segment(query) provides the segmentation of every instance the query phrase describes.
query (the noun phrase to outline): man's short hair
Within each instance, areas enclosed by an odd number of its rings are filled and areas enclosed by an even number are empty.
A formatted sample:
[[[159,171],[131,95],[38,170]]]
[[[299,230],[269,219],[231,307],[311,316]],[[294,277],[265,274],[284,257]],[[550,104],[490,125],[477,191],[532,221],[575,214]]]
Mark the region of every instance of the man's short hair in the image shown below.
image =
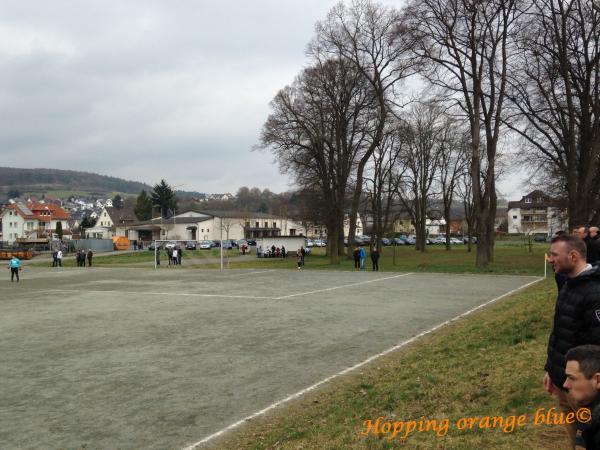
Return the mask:
[[[571,235],[565,235],[559,235],[552,238],[551,241],[552,244],[559,242],[565,242],[566,245],[569,252],[574,251],[578,252],[583,258],[586,258],[587,252],[587,248],[585,242],[581,238]]]
[[[575,347],[569,350],[566,354],[566,361],[578,361],[580,370],[588,380],[596,373],[600,373],[600,346],[596,345],[590,345],[589,344]]]

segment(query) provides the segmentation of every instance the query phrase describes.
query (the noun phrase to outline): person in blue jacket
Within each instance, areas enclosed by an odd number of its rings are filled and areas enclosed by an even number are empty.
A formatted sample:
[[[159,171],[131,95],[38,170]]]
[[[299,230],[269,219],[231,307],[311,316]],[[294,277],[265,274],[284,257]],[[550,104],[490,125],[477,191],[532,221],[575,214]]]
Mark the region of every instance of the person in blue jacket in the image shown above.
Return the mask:
[[[11,260],[9,262],[9,267],[11,271],[11,282],[15,281],[14,280],[15,274],[16,276],[17,282],[19,282],[19,271],[21,267],[21,263],[19,259],[15,256],[13,256]]]
[[[360,266],[361,270],[366,270],[366,252],[363,246],[361,246],[359,250]]]

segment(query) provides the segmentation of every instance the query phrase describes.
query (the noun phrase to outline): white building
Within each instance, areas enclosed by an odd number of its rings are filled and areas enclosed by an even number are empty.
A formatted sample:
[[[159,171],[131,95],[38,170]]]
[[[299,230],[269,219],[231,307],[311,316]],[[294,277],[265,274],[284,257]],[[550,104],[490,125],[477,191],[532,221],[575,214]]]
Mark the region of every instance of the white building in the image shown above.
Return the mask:
[[[305,230],[298,224],[288,219],[265,213],[252,213],[229,211],[201,211],[189,210],[178,214],[171,218],[158,218],[147,221],[130,224],[123,228],[123,232],[132,240],[150,241],[159,239],[164,240],[190,240],[195,241],[229,239],[239,240],[244,238],[252,239],[275,236],[296,236],[305,235]]]
[[[542,191],[536,190],[523,197],[520,201],[515,201],[509,202],[507,215],[508,227],[508,233],[541,234],[551,235],[559,230],[566,230],[568,227],[566,213],[558,206],[558,201],[543,193]]]

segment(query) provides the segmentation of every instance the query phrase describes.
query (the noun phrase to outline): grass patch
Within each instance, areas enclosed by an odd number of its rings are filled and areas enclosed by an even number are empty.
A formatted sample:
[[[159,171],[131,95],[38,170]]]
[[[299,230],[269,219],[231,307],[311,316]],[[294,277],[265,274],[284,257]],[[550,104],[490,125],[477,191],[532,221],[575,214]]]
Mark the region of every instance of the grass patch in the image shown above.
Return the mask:
[[[548,246],[543,244],[533,245],[533,251],[529,253],[528,248],[521,245],[504,245],[495,247],[495,261],[487,268],[475,268],[475,250],[468,252],[466,246],[457,246],[448,251],[442,246],[430,246],[425,253],[415,251],[414,246],[402,246],[395,249],[396,255],[394,259],[394,247],[384,247],[379,263],[380,271],[416,272],[421,271],[443,273],[471,273],[494,274],[533,275],[539,276],[543,275],[544,253],[548,250]],[[312,253],[306,259],[306,269],[354,271],[354,261],[343,257],[339,264],[332,265],[326,255],[324,248],[313,248]],[[232,260],[228,263],[230,268],[256,268],[269,269],[296,268],[296,257],[291,257],[284,260],[275,258],[267,259]],[[368,256],[366,269],[370,270],[371,262]],[[204,267],[217,268],[217,264]]]
[[[384,247],[379,263],[380,271],[395,272],[411,272],[464,273],[529,275],[539,276],[543,274],[544,254],[549,247],[545,244],[535,244],[531,253],[525,245],[498,245],[495,249],[495,260],[488,268],[475,268],[475,251],[468,252],[466,246],[457,246],[448,251],[442,246],[429,246],[424,253],[415,251],[414,246]],[[234,249],[225,254],[226,267],[233,269],[297,269],[296,257],[282,258],[259,258],[251,257],[241,258],[238,250]],[[94,257],[94,265],[109,267],[119,266],[146,267],[153,264],[154,252],[144,250],[139,252],[108,255],[98,255]],[[184,251],[183,267],[189,268],[220,269],[220,249]],[[339,264],[331,264],[323,248],[313,248],[311,255],[307,256],[305,269],[354,271],[354,261],[342,256]],[[63,259],[64,266],[75,266],[74,256],[69,255]],[[161,254],[161,264],[164,265],[169,261],[164,250]],[[47,266],[49,263],[33,263],[34,266]],[[371,262],[367,257],[367,269],[370,270]]]
[[[546,280],[419,340],[403,350],[379,359],[360,371],[333,382],[319,391],[305,396],[300,400],[265,417],[259,418],[215,444],[217,448],[264,450],[269,449],[379,449],[403,448],[426,449],[555,449],[567,447],[566,434],[561,426],[533,425],[533,416],[537,408],[549,408],[554,406],[551,398],[544,393],[541,385],[547,340],[551,322],[556,291],[553,280]],[[390,439],[385,434],[362,436],[365,420],[375,420],[379,417],[384,421],[431,419],[448,419],[450,424],[447,434],[439,436],[433,431],[412,433],[405,439]],[[457,430],[456,423],[462,417],[505,416],[527,414],[527,424],[511,432],[495,429]]]

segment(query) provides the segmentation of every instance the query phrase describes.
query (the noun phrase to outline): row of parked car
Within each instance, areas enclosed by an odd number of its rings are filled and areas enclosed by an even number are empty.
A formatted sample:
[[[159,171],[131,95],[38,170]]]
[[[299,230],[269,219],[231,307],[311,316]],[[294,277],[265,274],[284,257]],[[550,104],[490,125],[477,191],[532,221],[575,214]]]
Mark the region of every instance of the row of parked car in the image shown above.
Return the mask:
[[[237,240],[229,239],[224,241],[216,240],[190,241],[186,242],[185,247],[188,250],[205,249],[220,248],[221,246],[225,249],[239,248],[243,245],[250,246],[256,246],[256,240]],[[167,242],[159,244],[159,248],[162,249],[174,248],[176,246],[182,244],[175,242]],[[147,248],[153,251],[155,250],[154,243],[153,241]]]

